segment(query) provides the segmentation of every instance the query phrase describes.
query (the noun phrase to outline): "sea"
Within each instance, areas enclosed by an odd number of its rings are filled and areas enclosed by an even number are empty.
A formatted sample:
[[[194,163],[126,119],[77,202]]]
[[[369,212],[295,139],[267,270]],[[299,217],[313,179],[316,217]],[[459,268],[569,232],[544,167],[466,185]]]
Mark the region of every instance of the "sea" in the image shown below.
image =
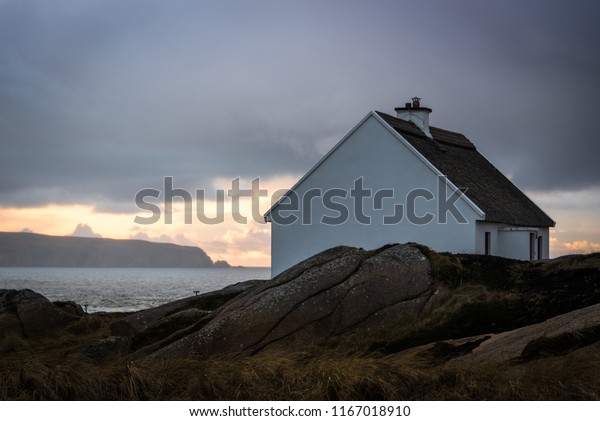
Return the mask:
[[[251,279],[270,279],[270,268],[109,268],[44,268],[0,267],[0,289],[30,289],[43,295],[51,301],[73,301],[82,306],[88,313],[101,312],[131,312],[151,308],[174,300],[221,289],[226,286]]]

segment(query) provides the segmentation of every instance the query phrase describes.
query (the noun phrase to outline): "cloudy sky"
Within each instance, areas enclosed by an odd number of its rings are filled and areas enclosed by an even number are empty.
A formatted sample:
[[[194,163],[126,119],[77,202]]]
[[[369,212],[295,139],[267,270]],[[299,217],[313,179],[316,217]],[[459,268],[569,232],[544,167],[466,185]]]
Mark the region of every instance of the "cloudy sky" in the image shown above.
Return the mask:
[[[600,250],[600,141],[596,127],[600,93],[599,3],[595,1],[381,1],[254,1],[0,0],[0,230],[158,240],[202,247],[213,257],[244,265],[269,265],[269,225],[254,223],[242,225],[229,220],[220,225],[184,224],[183,214],[174,214],[173,223],[134,224],[135,215],[148,216],[134,204],[135,193],[144,188],[163,189],[163,177],[172,176],[176,188],[211,191],[229,186],[239,176],[243,188],[258,176],[269,193],[290,186],[372,109],[391,113],[415,94],[433,110],[430,124],[466,134],[479,150],[558,222],[551,239],[552,255]],[[262,211],[269,208],[269,200],[262,201]]]

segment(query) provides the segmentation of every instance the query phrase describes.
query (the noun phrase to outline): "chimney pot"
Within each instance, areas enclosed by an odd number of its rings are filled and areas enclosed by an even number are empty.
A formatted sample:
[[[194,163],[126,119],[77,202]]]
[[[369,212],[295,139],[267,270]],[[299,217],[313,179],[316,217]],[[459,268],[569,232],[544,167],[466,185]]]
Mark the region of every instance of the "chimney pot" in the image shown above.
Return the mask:
[[[420,102],[421,98],[417,97],[412,97],[412,103],[406,102],[404,108],[399,107],[395,109],[397,113],[397,118],[413,123],[422,131],[425,136],[431,139],[433,138],[429,129],[429,114],[433,111],[429,108],[420,106]]]

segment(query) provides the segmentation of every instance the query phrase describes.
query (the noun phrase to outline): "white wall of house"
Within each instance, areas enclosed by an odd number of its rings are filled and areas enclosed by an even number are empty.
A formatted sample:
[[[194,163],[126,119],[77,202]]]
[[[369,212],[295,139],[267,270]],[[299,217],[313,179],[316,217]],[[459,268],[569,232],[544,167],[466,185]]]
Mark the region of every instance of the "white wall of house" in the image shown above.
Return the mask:
[[[506,226],[499,229],[500,255],[510,258],[525,260],[538,260],[538,238],[541,237],[542,249],[541,258],[546,260],[549,256],[549,229],[544,227],[514,227]],[[533,242],[531,245],[531,236],[533,236]],[[533,250],[531,248],[532,244]]]
[[[433,167],[419,158],[412,147],[393,133],[375,115],[370,114],[326,157],[293,189],[301,199],[309,190],[320,188],[324,191],[335,188],[348,192],[354,187],[354,180],[362,177],[364,188],[375,192],[382,189],[393,189],[394,199],[384,198],[381,209],[374,209],[373,197],[363,199],[364,214],[371,217],[371,224],[362,224],[354,215],[354,198],[335,197],[334,201],[343,205],[350,210],[348,219],[341,225],[326,225],[322,220],[323,216],[338,217],[338,212],[323,206],[322,199],[313,199],[309,210],[310,218],[306,219],[307,213],[283,211],[277,206],[273,212],[272,218],[295,215],[298,219],[294,224],[282,224],[272,220],[272,276],[305,259],[328,248],[340,245],[346,245],[371,249],[390,243],[417,242],[424,244],[435,250],[465,253],[477,253],[476,232],[476,221],[483,218],[482,212],[466,198],[459,199],[455,205],[468,222],[462,225],[448,212],[446,223],[440,223],[438,212],[438,175]],[[435,218],[426,225],[417,225],[407,219],[405,206],[403,219],[394,225],[384,224],[383,218],[394,214],[397,203],[405,204],[407,196],[413,189],[425,189],[433,193],[435,198],[428,200],[422,197],[416,199],[415,216],[421,217],[429,213]],[[448,195],[453,192],[448,188]]]
[[[476,233],[476,253],[481,254],[485,254],[485,233],[490,232],[490,239],[491,253],[489,254],[520,260],[530,260],[532,250],[530,248],[530,235],[533,234],[533,260],[538,260],[538,248],[541,242],[541,258],[545,259],[549,258],[549,228],[545,227],[527,227],[513,226],[502,224],[478,221]],[[541,237],[541,241],[537,240]]]
[[[535,231],[521,229],[517,230],[499,230],[499,240],[500,246],[499,255],[513,259],[528,260],[530,259],[530,240],[529,236],[532,231],[535,235]]]

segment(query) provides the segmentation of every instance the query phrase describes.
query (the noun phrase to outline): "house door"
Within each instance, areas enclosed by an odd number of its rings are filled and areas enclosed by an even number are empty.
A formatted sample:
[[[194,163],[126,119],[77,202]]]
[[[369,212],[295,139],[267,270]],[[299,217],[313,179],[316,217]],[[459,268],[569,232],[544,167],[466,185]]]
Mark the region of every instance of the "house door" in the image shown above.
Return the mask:
[[[490,255],[491,253],[491,232],[485,232],[484,242],[485,240],[484,247],[485,255]]]
[[[535,260],[535,232],[534,234],[533,232],[529,234],[529,247],[530,251],[529,256],[529,260],[531,261]]]

